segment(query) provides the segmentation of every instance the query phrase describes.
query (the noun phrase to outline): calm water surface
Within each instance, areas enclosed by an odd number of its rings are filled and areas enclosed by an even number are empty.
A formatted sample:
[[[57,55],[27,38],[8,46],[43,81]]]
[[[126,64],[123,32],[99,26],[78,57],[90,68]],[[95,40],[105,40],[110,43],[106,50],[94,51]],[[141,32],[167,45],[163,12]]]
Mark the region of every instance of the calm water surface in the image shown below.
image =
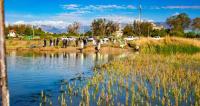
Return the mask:
[[[77,77],[81,76],[86,78],[91,76],[93,73],[92,74],[92,69],[95,65],[100,64],[106,63],[115,58],[119,58],[124,56],[127,54],[121,54],[115,55],[111,54],[89,53],[48,53],[50,52],[42,53],[25,52],[19,51],[9,51],[7,54],[8,76],[9,87],[10,93],[10,98],[11,106],[38,106],[40,101],[40,94],[41,90],[49,91],[51,95],[48,95],[53,98],[53,102],[57,100],[58,94],[60,87],[60,83],[64,80],[68,81],[72,80]]]

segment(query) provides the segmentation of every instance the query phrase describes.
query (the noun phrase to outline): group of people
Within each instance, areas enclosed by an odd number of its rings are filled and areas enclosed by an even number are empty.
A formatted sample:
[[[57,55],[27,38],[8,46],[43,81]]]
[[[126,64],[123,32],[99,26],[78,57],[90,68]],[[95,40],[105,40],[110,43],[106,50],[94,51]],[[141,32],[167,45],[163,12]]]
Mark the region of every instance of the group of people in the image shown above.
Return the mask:
[[[51,47],[55,46],[59,46],[60,42],[61,42],[62,42],[62,48],[67,48],[67,45],[68,47],[70,42],[75,42],[76,46],[76,47],[80,47],[81,52],[88,43],[88,40],[85,38],[72,39],[66,38],[62,38],[61,41],[59,40],[61,39],[57,38],[55,39],[49,39],[49,46],[53,46]],[[100,50],[101,44],[100,40],[93,40],[92,43],[93,41],[93,45],[95,45],[95,48],[98,52]],[[44,42],[43,47],[47,47],[48,44],[46,43],[48,42],[47,39],[44,39]]]
[[[59,44],[59,38],[55,39],[49,39],[49,46],[58,46]],[[47,45],[47,39],[44,39],[44,42],[43,47],[46,47]]]

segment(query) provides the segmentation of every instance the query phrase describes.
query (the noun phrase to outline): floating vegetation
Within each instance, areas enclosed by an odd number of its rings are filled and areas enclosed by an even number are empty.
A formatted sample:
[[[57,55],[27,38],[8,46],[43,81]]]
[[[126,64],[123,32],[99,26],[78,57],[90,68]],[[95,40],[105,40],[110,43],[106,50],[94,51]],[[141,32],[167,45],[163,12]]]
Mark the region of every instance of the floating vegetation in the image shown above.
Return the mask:
[[[200,106],[200,54],[190,55],[179,54],[166,56],[167,55],[150,54],[148,55],[140,54],[136,56],[129,55],[129,58],[125,58],[120,60],[115,60],[106,64],[95,67],[93,76],[87,79],[83,80],[73,80],[66,83],[62,83],[60,90],[60,94],[57,101],[59,105],[64,106],[68,105],[75,106],[79,105],[80,106],[112,106],[116,105],[120,106],[123,105],[130,106],[128,105],[145,106],[150,106],[163,105],[172,106],[176,105],[193,106]],[[44,91],[41,94],[41,106],[47,104],[52,105],[51,99],[46,98]]]

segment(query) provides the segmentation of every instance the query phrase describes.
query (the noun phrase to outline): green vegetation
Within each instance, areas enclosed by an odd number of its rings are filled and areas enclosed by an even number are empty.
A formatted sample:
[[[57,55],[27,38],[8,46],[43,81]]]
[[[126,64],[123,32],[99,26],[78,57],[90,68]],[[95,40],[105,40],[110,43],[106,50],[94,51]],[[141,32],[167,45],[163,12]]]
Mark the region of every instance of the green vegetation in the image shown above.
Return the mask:
[[[137,44],[138,45],[140,46],[140,52],[143,53],[154,53],[167,54],[171,54],[182,53],[191,54],[200,52],[200,42],[197,40],[184,38],[170,37],[165,37],[164,39],[160,40],[155,40],[148,38],[142,38],[141,40],[130,42],[129,45],[134,48]]]
[[[156,54],[141,54],[137,55],[131,54],[126,58],[118,60],[115,60],[109,63],[102,65],[94,67],[94,75],[89,78],[90,79],[85,79],[81,76],[72,81],[61,81],[60,97],[58,95],[58,101],[61,106],[68,105],[95,105],[99,106],[106,105],[163,105],[173,106],[171,105],[194,105],[198,106],[200,103],[200,73],[199,69],[200,61],[200,55],[198,54],[192,55],[184,54],[168,55],[168,56]],[[47,91],[45,96],[42,90],[41,97],[41,105],[48,104],[52,104],[51,98],[47,96],[48,92]]]

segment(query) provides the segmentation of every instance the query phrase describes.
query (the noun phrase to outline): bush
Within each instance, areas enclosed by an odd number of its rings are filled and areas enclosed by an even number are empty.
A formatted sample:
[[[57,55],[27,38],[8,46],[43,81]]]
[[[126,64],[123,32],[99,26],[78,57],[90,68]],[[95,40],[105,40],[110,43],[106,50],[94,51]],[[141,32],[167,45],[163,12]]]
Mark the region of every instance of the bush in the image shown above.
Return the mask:
[[[196,36],[198,35],[193,32],[189,32],[185,34],[187,38],[193,38],[198,37]]]
[[[170,36],[173,36],[184,37],[184,32],[180,31],[171,31],[170,34]]]

